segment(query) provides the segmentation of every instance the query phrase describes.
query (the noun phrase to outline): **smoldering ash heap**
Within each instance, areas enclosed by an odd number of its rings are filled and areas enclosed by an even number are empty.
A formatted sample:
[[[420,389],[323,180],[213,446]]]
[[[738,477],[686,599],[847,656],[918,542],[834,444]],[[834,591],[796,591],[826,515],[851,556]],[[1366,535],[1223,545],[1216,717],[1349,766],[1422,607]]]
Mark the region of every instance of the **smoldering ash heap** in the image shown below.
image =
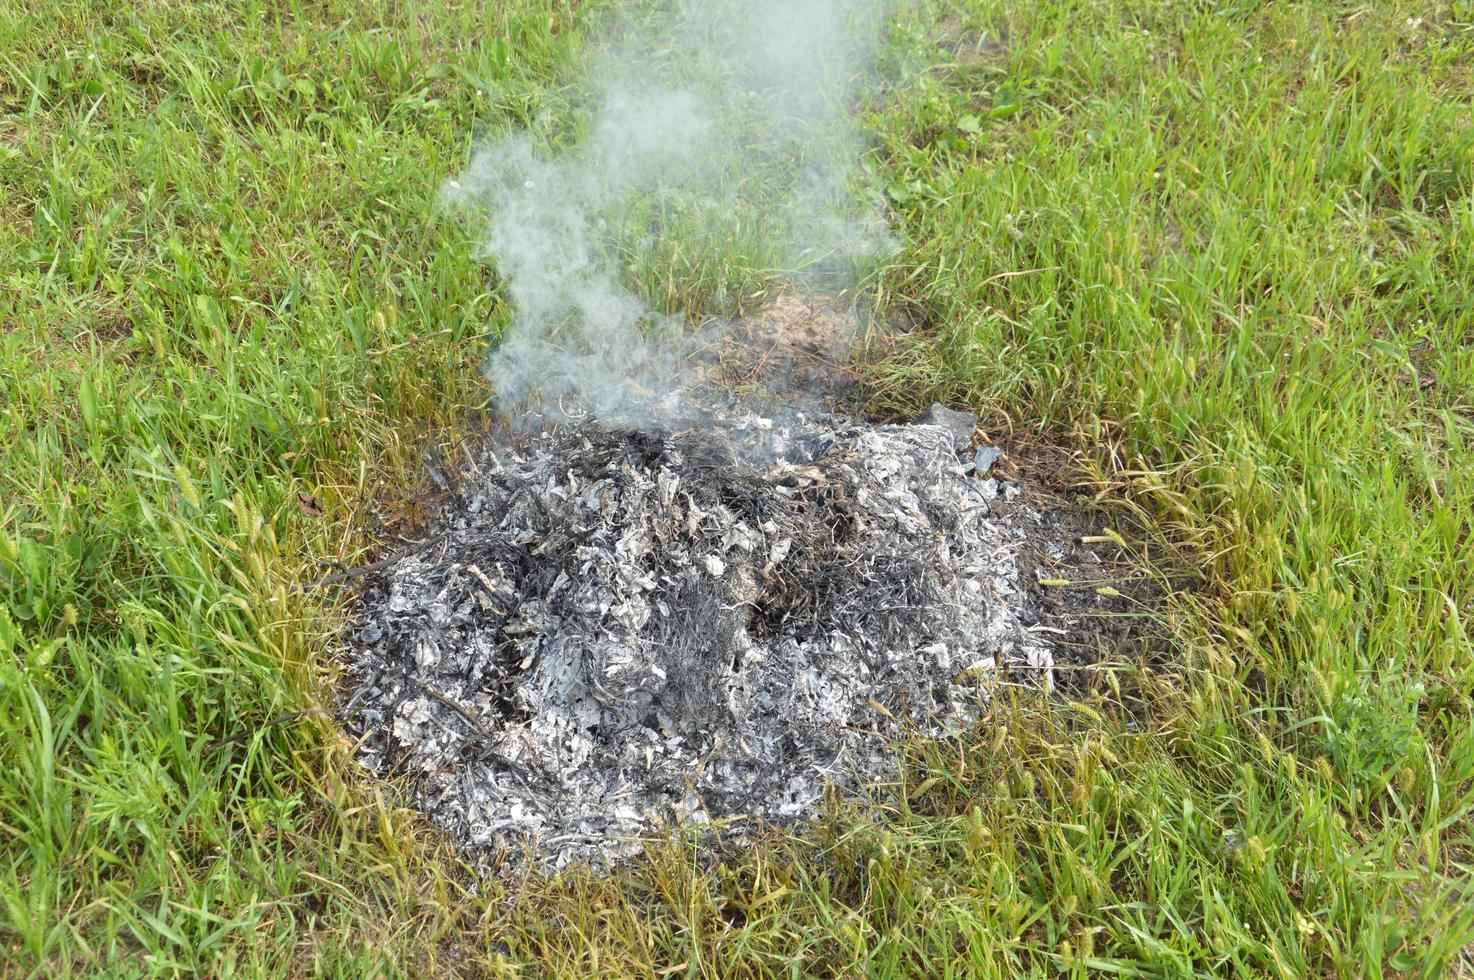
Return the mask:
[[[740,411],[668,434],[592,427],[548,429],[493,453],[449,509],[433,546],[405,557],[369,585],[351,641],[353,693],[347,710],[370,768],[415,774],[423,810],[469,849],[536,855],[551,868],[582,857],[599,862],[634,852],[639,838],[669,822],[738,817],[783,821],[815,812],[828,784],[851,790],[894,771],[888,741],[908,730],[935,734],[971,719],[1001,664],[1033,677],[1050,669],[1050,652],[1021,623],[1015,550],[1024,532],[994,518],[988,505],[999,485],[968,474],[944,425],[870,426],[834,416],[767,418]]]
[[[513,318],[485,366],[501,408],[521,419],[517,439],[487,452],[420,547],[366,581],[348,643],[350,689],[344,712],[371,769],[414,775],[422,809],[470,850],[532,855],[545,866],[621,857],[665,822],[745,817],[781,821],[812,813],[829,784],[850,791],[893,770],[887,741],[909,729],[936,733],[969,720],[1001,664],[1047,673],[1050,654],[1021,624],[1015,552],[1023,533],[990,511],[998,483],[967,473],[963,442],[944,425],[870,426],[820,411],[762,413],[711,393],[691,395],[697,353],[712,341],[653,311],[635,287],[654,268],[678,279],[688,255],[736,255],[750,268],[787,269],[790,288],[827,287],[886,247],[884,226],[856,188],[860,147],[845,108],[871,61],[880,26],[880,0],[692,0],[656,31],[631,20],[595,62],[583,128],[549,155],[524,134],[485,145],[446,196],[478,216]]]

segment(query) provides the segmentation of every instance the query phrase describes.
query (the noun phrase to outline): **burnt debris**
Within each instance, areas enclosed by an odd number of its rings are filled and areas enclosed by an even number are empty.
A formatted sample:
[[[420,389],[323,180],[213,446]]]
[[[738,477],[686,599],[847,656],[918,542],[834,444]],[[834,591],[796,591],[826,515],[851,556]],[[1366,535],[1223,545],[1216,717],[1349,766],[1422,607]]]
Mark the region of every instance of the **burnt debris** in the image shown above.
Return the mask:
[[[1024,532],[990,510],[998,483],[969,477],[950,423],[878,427],[826,415],[771,419],[740,413],[670,434],[602,428],[548,429],[490,453],[447,508],[429,546],[367,576],[347,643],[350,672],[345,720],[360,738],[361,761],[376,772],[413,774],[421,808],[471,851],[530,855],[550,869],[578,859],[606,862],[637,851],[639,838],[669,822],[741,817],[781,822],[811,814],[830,784],[848,792],[893,771],[887,741],[907,729],[939,733],[973,719],[1001,665],[1017,668],[1011,676],[1048,676],[1052,656],[1040,639],[1022,626],[1016,554]]]
[[[939,403],[933,403],[916,418],[917,424],[936,426],[948,431],[952,437],[954,446],[959,453],[965,451],[971,442],[979,418],[973,413],[948,409]]]

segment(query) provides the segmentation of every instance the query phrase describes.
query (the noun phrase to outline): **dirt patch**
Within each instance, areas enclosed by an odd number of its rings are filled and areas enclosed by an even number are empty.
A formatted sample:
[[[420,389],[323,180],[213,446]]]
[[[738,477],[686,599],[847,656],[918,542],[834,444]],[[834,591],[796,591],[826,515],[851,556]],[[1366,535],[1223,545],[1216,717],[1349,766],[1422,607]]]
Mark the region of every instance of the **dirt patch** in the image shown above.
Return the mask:
[[[865,315],[846,297],[830,294],[813,296],[790,292],[781,294],[756,313],[727,325],[709,351],[705,377],[715,385],[789,407],[800,403],[817,409],[842,408],[854,399],[857,389],[856,374],[851,366],[854,347],[865,327]]]
[[[1162,663],[1171,657],[1171,640],[1160,617],[1163,596],[1179,584],[1144,566],[1134,555],[1121,529],[1093,502],[1092,495],[1072,486],[1067,462],[1063,459],[1029,460],[1016,477],[1028,521],[1037,523],[1037,533],[1030,533],[1018,559],[1026,601],[1025,619],[1049,640],[1056,658],[1055,688],[1064,697],[1084,697],[1107,690],[1099,667]]]

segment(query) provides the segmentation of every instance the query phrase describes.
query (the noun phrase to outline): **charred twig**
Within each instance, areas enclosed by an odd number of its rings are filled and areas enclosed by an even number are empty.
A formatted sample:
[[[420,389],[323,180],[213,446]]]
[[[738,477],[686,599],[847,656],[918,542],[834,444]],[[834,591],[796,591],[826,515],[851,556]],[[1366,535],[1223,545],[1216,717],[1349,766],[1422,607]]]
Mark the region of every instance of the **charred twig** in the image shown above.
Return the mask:
[[[467,709],[452,699],[428,687],[421,687],[422,691],[433,700],[450,709],[471,726],[477,734],[486,739],[490,740],[493,736],[478,719],[471,715]]]

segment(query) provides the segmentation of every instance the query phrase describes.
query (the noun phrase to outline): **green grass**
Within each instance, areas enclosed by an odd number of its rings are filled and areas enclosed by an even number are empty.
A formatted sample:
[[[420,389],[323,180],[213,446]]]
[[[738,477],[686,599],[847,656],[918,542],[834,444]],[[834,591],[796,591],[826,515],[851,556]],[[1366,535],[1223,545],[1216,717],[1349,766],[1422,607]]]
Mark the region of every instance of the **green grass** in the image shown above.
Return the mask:
[[[1168,669],[1122,664],[1087,702],[1015,705],[962,744],[912,746],[904,790],[883,820],[837,810],[809,833],[709,858],[677,840],[617,875],[475,888],[444,844],[353,768],[344,740],[322,714],[263,724],[328,701],[335,608],[290,590],[323,560],[356,561],[414,484],[423,448],[453,442],[456,422],[485,399],[474,367],[504,310],[462,229],[436,211],[435,190],[464,163],[473,132],[562,117],[589,41],[577,11],[545,2],[391,4],[179,2],[9,5],[0,11],[0,960],[6,973],[425,975],[429,972],[702,976],[827,974],[1444,975],[1473,969],[1463,949],[1474,937],[1474,648],[1474,82],[1474,3],[915,2],[895,15],[887,60],[903,69],[865,108],[903,251],[876,279],[882,308],[921,314],[933,327],[891,347],[867,375],[875,409],[902,410],[940,396],[1080,453],[1080,468],[1144,552],[1196,570],[1201,586],[1168,602],[1178,659]],[[763,289],[767,274],[715,256],[644,279],[663,304],[689,309]],[[1122,711],[1116,689],[1145,698],[1144,710]]]

